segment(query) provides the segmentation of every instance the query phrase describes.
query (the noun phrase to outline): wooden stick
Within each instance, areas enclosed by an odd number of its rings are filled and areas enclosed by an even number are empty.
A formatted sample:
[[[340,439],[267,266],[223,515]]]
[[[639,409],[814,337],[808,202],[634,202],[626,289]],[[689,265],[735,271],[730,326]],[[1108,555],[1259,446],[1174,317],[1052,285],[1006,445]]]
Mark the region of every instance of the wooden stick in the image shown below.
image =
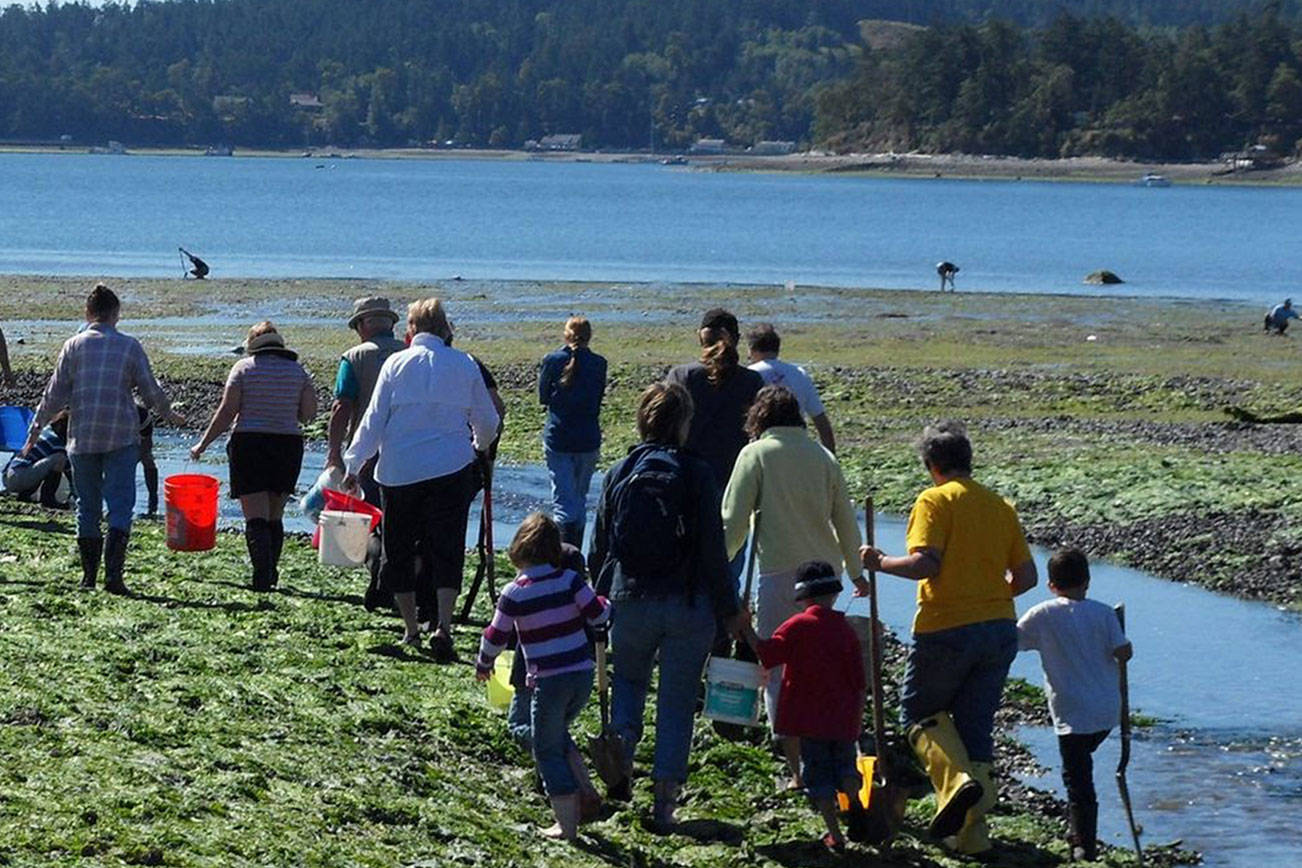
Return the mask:
[[[1138,864],[1144,866],[1143,850],[1139,837],[1140,833],[1134,817],[1126,776],[1126,771],[1130,757],[1131,733],[1127,665],[1125,661],[1119,661],[1119,684],[1121,705],[1120,724],[1121,749],[1115,776],[1131,834]],[[1124,604],[1119,603],[1113,608],[1124,632],[1125,626],[1125,613]]]

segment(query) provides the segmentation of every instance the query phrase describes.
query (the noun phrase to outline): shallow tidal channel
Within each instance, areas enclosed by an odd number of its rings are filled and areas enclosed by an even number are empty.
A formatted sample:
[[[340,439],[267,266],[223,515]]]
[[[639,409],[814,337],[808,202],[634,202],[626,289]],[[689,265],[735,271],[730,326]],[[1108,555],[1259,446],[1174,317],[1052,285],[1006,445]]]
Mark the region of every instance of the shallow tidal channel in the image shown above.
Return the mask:
[[[1137,821],[1143,826],[1143,842],[1154,844],[1182,840],[1185,846],[1202,852],[1208,866],[1294,865],[1302,852],[1302,830],[1296,815],[1302,800],[1302,616],[1261,603],[1247,602],[1103,562],[1092,563],[1091,597],[1110,603],[1125,602],[1128,634],[1137,649],[1129,670],[1132,710],[1157,722],[1136,730],[1128,779]],[[494,488],[494,535],[499,548],[505,547],[520,520],[530,511],[546,507],[549,492],[545,471],[541,466],[498,464]],[[220,448],[211,449],[208,461],[190,462],[186,453],[190,439],[160,432],[154,445],[161,477],[180,472],[209,472],[222,480],[221,525],[240,525],[238,503],[225,497],[226,476]],[[1100,839],[1128,847],[1129,835],[1114,780],[1119,741],[1115,731],[1096,754],[1095,780],[1100,802]],[[1020,727],[1016,736],[1030,747],[1048,774],[1028,781],[1062,796],[1056,740],[1049,727]],[[899,635],[907,638],[914,605],[912,583],[883,576],[880,585],[883,620]],[[892,554],[903,550],[905,522],[895,517],[878,517],[877,543]],[[301,492],[311,486],[324,464],[324,449],[309,443],[300,480]],[[1019,614],[1049,595],[1043,580],[1048,551],[1033,550],[1041,572],[1041,585],[1017,601]],[[1021,654],[1012,673],[1036,685],[1043,682],[1038,654]],[[310,532],[311,526],[291,502],[286,516],[289,529]],[[475,544],[479,506],[475,503],[468,527],[467,546]],[[866,602],[844,602],[866,615]],[[594,508],[599,477],[589,493]]]

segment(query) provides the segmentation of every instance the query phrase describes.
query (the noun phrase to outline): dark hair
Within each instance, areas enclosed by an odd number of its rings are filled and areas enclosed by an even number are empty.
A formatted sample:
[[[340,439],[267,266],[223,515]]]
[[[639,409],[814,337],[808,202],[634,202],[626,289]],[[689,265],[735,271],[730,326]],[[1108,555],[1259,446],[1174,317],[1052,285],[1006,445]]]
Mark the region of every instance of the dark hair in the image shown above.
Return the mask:
[[[559,567],[562,558],[561,537],[559,528],[553,519],[539,512],[535,512],[526,517],[519,527],[508,549],[508,556],[512,564],[520,569],[530,566],[546,564]]]
[[[564,339],[567,347],[570,351],[570,356],[563,369],[559,381],[561,386],[567,388],[571,386],[573,378],[577,372],[578,364],[577,349],[587,346],[591,338],[592,331],[590,322],[585,317],[573,316],[566,321],[564,329]]]
[[[739,368],[739,358],[734,337],[724,329],[716,328],[702,328],[700,335],[703,350],[700,361],[706,370],[709,382],[713,385],[718,385]]]
[[[1055,551],[1048,561],[1048,582],[1057,588],[1065,590],[1082,587],[1089,582],[1090,576],[1088,560],[1083,551],[1075,547],[1069,547]]]
[[[740,332],[738,320],[731,312],[722,308],[712,308],[703,315],[699,329],[721,330],[725,332],[731,337],[732,342],[735,346],[740,341]]]
[[[758,353],[780,353],[781,338],[771,323],[762,323],[749,331],[747,338],[750,351]]]
[[[769,428],[781,426],[794,426],[805,427],[798,400],[790,389],[779,385],[768,385],[760,389],[747,414],[744,427],[745,431],[750,438],[755,439],[762,435]]]
[[[925,464],[943,474],[964,473],[971,473],[972,448],[964,427],[960,422],[946,421],[937,424],[926,426],[917,444],[921,456]]]
[[[106,285],[99,282],[88,295],[86,301],[86,312],[87,318],[97,321],[107,320],[120,310],[120,301],[117,295]]]
[[[688,392],[681,385],[661,382],[651,385],[640,395],[636,418],[639,435],[642,442],[679,446],[679,435],[684,423],[690,419],[694,411],[693,402]]]

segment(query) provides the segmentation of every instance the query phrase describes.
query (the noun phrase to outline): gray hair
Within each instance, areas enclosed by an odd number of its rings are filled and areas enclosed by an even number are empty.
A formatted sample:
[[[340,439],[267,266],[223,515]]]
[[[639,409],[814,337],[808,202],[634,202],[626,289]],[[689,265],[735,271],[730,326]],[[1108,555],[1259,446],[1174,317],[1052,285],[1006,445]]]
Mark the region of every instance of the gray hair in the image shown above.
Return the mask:
[[[949,420],[926,426],[916,444],[920,455],[925,464],[943,474],[964,473],[971,473],[972,448],[963,423]]]

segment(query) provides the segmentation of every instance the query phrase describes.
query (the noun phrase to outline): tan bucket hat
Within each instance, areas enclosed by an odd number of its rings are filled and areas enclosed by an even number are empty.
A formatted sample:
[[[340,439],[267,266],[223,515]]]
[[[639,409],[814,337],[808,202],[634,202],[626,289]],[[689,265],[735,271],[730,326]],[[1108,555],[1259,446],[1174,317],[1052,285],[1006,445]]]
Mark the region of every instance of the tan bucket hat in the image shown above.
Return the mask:
[[[390,302],[387,298],[376,296],[355,299],[352,314],[348,322],[348,328],[355,328],[358,322],[365,317],[376,315],[389,317],[395,325],[400,318],[398,313],[392,309]]]

